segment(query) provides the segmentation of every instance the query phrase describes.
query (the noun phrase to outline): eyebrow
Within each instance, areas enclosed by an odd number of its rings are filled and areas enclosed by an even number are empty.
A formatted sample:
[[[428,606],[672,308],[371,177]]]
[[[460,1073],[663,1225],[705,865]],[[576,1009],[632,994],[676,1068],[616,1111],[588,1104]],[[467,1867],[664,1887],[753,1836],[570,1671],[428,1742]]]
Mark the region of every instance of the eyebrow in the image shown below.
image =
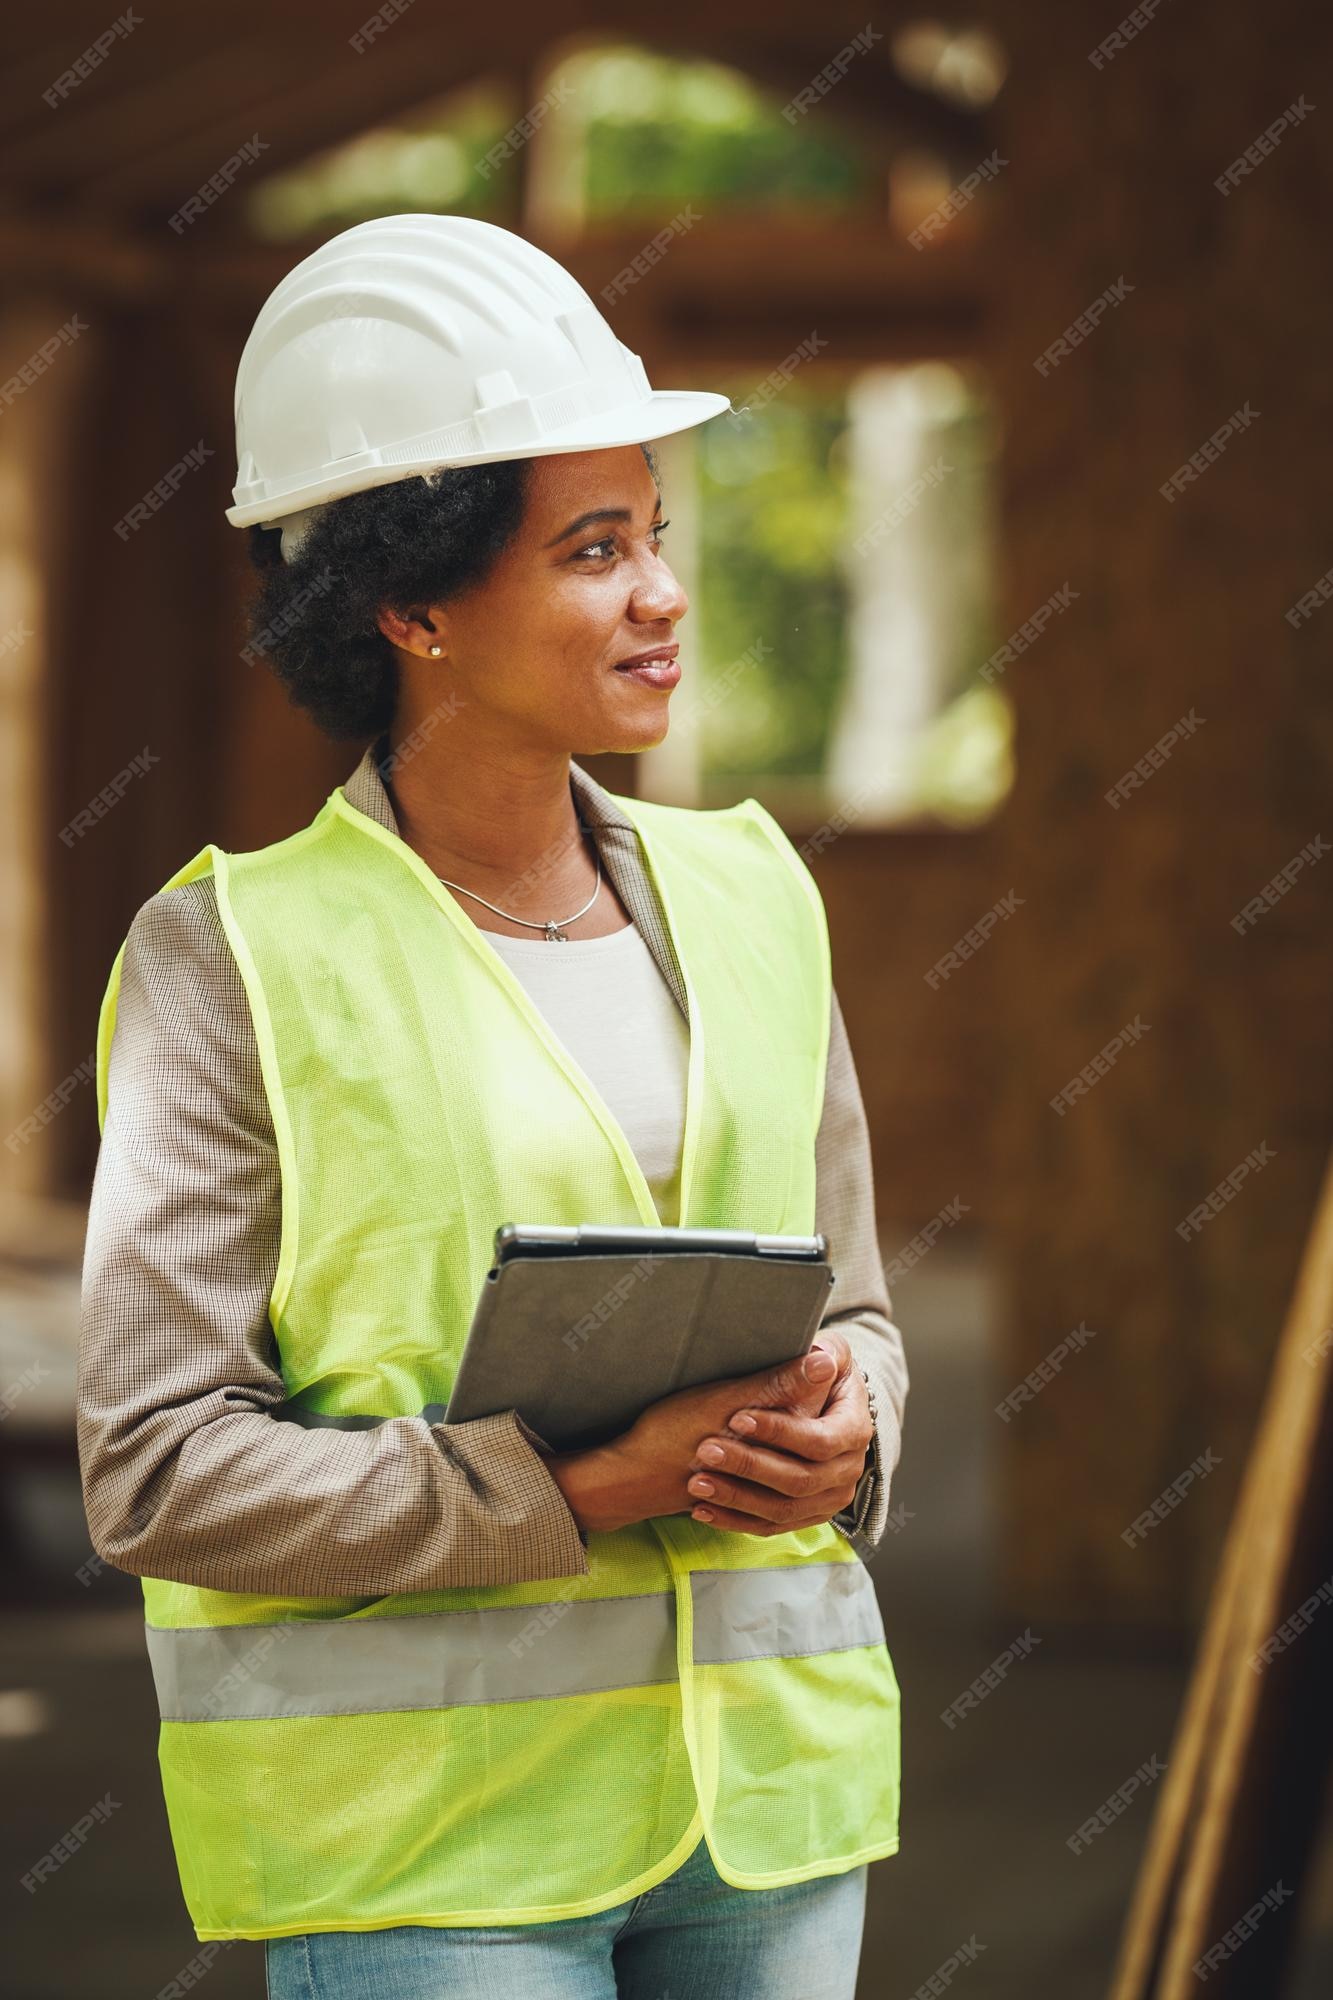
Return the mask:
[[[631,521],[632,515],[631,510],[623,508],[588,511],[578,517],[543,546],[550,549],[574,534],[599,521]],[[654,514],[661,510],[662,496],[659,490],[656,494]]]

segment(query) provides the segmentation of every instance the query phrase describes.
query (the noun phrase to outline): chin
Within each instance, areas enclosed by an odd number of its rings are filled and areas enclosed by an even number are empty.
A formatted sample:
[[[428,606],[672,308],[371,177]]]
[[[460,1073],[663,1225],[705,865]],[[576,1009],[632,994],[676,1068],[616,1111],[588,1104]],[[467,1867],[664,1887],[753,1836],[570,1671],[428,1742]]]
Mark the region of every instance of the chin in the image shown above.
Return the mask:
[[[656,747],[669,735],[669,719],[664,702],[662,715],[656,721],[644,720],[633,722],[623,718],[615,725],[603,728],[570,753],[576,758],[599,754],[632,754]]]
[[[634,741],[626,747],[632,752],[642,751],[657,747],[666,739],[669,733],[669,722],[664,718],[660,727],[652,731],[647,730],[638,732]]]

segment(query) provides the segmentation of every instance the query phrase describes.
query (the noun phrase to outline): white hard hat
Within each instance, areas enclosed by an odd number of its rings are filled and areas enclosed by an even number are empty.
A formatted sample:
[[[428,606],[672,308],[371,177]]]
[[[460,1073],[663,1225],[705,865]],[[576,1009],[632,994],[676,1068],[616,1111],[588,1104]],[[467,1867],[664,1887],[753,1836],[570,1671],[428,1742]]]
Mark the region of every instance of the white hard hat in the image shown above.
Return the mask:
[[[366,221],[336,235],[292,269],[263,305],[241,354],[235,392],[238,476],[226,517],[234,526],[283,526],[283,554],[290,557],[323,502],[440,468],[642,443],[700,424],[731,406],[721,393],[652,390],[640,359],[620,342],[587,293],[556,260],[518,235],[484,220],[454,215],[408,214]]]

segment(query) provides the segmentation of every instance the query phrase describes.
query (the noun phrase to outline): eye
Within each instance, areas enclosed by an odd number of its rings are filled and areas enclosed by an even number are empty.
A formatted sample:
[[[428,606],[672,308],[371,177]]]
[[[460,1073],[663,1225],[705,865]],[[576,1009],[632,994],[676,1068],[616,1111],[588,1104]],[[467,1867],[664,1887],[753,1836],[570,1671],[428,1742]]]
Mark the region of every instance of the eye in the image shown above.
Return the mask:
[[[613,533],[574,552],[571,560],[578,561],[586,557],[600,559],[599,552],[603,550],[615,550],[616,538]],[[654,524],[649,533],[654,543],[659,543],[666,528],[670,526],[670,521],[662,521]]]

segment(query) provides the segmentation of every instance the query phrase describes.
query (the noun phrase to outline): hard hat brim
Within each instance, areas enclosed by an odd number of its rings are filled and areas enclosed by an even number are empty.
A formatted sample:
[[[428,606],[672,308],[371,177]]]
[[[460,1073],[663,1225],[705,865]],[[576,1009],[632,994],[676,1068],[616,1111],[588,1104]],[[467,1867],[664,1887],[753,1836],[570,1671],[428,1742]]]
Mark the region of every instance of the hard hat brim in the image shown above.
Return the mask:
[[[645,443],[693,427],[732,408],[728,397],[714,392],[690,391],[654,391],[630,413],[621,410],[581,419],[547,435],[539,451],[521,454],[534,456]]]
[[[582,418],[546,433],[539,444],[518,451],[496,450],[447,459],[359,468],[341,479],[335,474],[276,498],[226,508],[225,518],[233,527],[277,523],[289,514],[355,493],[440,469],[648,443],[705,422],[733,408],[728,397],[715,392],[659,390],[629,406]]]

